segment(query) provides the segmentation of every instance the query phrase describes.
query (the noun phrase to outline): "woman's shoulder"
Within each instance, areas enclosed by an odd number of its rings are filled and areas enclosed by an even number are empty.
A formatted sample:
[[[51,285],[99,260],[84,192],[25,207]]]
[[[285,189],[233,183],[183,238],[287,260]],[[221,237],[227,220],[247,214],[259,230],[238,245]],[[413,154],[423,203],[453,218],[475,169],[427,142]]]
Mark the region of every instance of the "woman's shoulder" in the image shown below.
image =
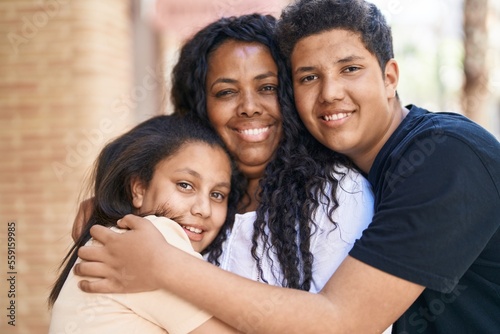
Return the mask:
[[[338,187],[341,192],[353,193],[365,191],[371,192],[371,186],[369,182],[362,173],[352,167],[348,167],[344,165],[337,164],[334,169],[332,173],[336,180],[338,180]]]

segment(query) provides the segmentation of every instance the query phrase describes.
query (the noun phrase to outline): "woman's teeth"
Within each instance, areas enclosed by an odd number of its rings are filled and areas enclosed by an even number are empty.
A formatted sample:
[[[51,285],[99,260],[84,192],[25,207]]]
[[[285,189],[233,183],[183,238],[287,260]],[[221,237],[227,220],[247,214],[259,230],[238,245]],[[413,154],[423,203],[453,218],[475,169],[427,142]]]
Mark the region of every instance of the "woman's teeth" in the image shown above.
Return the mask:
[[[263,127],[265,128],[251,129],[247,129],[239,131],[243,134],[248,135],[257,135],[266,131],[270,128],[268,127]]]

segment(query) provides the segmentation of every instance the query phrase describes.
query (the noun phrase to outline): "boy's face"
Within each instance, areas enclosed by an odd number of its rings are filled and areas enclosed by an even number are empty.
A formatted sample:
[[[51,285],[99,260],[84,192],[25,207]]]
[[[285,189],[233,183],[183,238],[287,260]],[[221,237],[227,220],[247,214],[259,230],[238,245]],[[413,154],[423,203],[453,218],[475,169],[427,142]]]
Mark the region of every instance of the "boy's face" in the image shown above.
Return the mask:
[[[335,29],[306,37],[297,43],[291,55],[291,63],[295,101],[300,117],[311,134],[327,147],[348,156],[363,170],[367,173],[376,155],[397,126],[398,119],[390,101],[395,97],[398,74],[397,64],[392,59],[386,66],[386,73],[383,74],[376,57],[365,48],[358,34],[345,30]]]

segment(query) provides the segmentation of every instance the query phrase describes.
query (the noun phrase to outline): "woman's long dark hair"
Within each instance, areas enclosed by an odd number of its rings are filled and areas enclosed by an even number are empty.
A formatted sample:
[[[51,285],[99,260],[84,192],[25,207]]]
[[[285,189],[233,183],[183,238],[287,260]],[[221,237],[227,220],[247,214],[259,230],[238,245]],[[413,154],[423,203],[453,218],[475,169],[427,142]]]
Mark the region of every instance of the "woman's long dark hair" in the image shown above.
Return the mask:
[[[284,276],[283,286],[309,291],[311,285],[313,256],[310,250],[310,239],[315,227],[314,215],[320,204],[329,205],[330,215],[337,206],[336,193],[338,181],[333,174],[335,168],[342,158],[318,143],[308,132],[299,120],[294,106],[291,80],[285,62],[281,56],[274,35],[277,20],[270,15],[251,14],[238,17],[223,18],[209,25],[197,33],[185,43],[180,52],[179,60],[173,69],[171,95],[176,114],[193,114],[209,125],[206,106],[206,80],[210,55],[224,42],[232,40],[261,44],[267,47],[278,68],[278,98],[283,116],[283,137],[273,160],[266,168],[264,177],[260,182],[261,189],[253,235],[251,252],[258,265],[261,277],[266,281],[260,266],[260,254],[257,254],[258,242],[262,241],[268,251],[276,253]],[[337,226],[331,217],[332,229]],[[269,236],[264,230],[269,227]]]
[[[355,168],[347,158],[330,150],[317,141],[307,130],[299,118],[293,104],[292,85],[290,78],[283,75],[280,84],[288,88],[288,98],[282,100],[283,128],[284,137],[277,149],[274,159],[267,165],[264,178],[260,182],[260,204],[257,210],[257,216],[254,226],[254,233],[252,253],[258,264],[260,260],[257,251],[257,238],[260,236],[266,246],[268,257],[271,252],[276,254],[280,263],[284,276],[283,286],[307,291],[311,288],[312,274],[312,269],[314,258],[310,250],[310,238],[316,231],[315,215],[321,204],[328,209],[327,214],[334,230],[337,226],[333,218],[333,212],[339,205],[336,195],[342,178],[346,175],[342,167]],[[263,278],[264,273],[259,266],[260,274]],[[269,235],[266,234],[266,227],[269,231]]]
[[[132,194],[130,185],[133,178],[139,178],[144,184],[148,185],[152,178],[156,167],[161,161],[175,154],[185,145],[191,143],[205,143],[212,147],[220,147],[231,157],[222,141],[214,131],[198,120],[190,117],[168,116],[156,116],[138,125],[134,128],[106,145],[95,162],[94,169],[90,181],[93,186],[93,209],[81,235],[67,254],[62,263],[64,267],[54,285],[49,297],[49,306],[53,305],[57,298],[71,269],[78,257],[77,252],[91,237],[90,228],[95,225],[116,226],[116,221],[135,211],[132,202]],[[219,233],[212,243],[203,252],[210,252],[218,256],[209,259],[213,263],[218,265],[217,258],[221,253],[221,245],[227,237],[227,233],[233,225],[238,203],[243,192],[244,180],[238,170],[234,160],[230,159],[232,164],[231,191],[228,198],[228,208],[226,220]]]

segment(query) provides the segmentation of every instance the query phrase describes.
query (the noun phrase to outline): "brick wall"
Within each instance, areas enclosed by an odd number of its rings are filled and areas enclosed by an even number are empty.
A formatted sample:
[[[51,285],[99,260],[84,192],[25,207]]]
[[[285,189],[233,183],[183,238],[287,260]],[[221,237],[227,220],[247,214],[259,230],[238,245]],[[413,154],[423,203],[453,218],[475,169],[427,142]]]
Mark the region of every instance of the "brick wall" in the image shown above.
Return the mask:
[[[46,299],[56,275],[58,264],[71,245],[70,233],[83,179],[99,150],[108,139],[125,130],[134,120],[133,114],[130,7],[128,1],[118,0],[0,0],[0,282],[0,333],[46,333],[50,315],[46,305]],[[15,228],[15,268],[9,269],[7,265],[9,225]],[[15,301],[15,327],[8,325],[10,301]],[[15,280],[15,297],[9,297],[10,284],[8,280],[12,275]]]

